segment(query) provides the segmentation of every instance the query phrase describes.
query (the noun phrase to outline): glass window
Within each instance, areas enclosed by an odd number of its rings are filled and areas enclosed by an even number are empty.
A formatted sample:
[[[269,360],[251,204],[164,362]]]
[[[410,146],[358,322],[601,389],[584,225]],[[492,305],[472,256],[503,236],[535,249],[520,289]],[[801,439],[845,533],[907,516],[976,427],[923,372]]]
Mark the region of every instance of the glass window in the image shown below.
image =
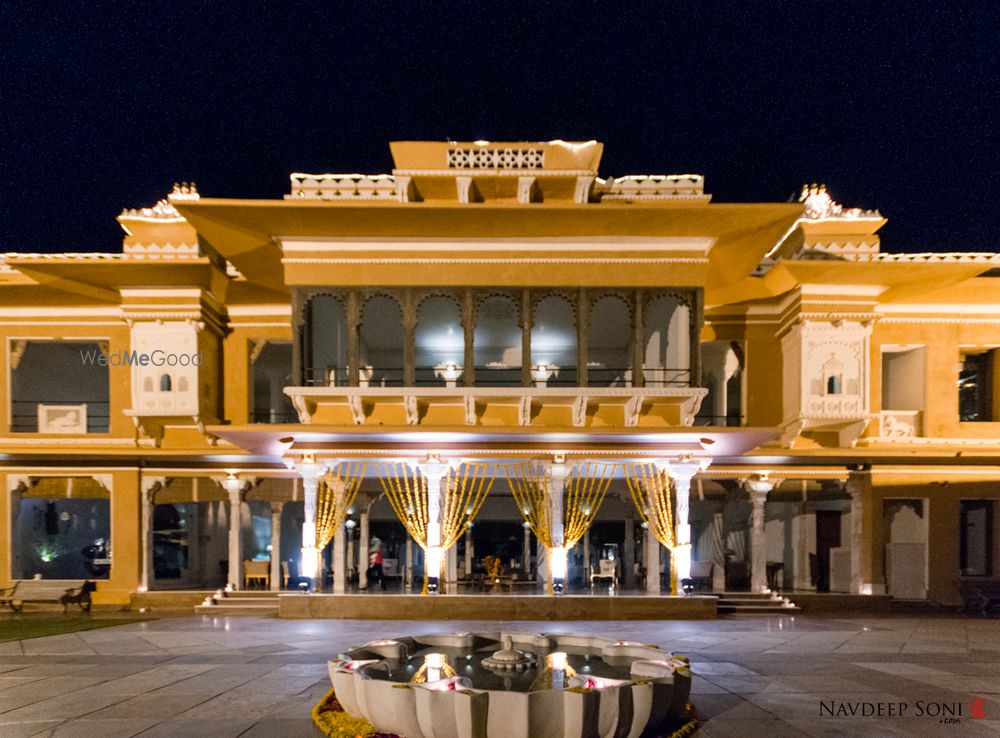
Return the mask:
[[[958,384],[960,421],[965,422],[984,422],[993,420],[992,406],[993,352],[988,351],[980,353],[964,355],[960,370]]]
[[[960,520],[960,568],[962,576],[992,576],[993,540],[993,500],[962,500]]]

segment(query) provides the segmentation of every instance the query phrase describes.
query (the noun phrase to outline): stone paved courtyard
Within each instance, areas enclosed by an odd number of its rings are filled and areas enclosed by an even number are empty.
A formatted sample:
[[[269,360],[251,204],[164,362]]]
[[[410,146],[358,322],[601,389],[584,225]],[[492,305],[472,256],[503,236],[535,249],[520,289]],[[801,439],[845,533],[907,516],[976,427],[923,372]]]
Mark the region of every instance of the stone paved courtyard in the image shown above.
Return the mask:
[[[733,618],[711,622],[600,622],[516,623],[517,630],[590,632],[609,637],[651,642],[690,656],[696,674],[692,697],[704,722],[700,735],[780,738],[787,735],[975,735],[1000,733],[1000,621],[951,618],[876,617],[810,618],[800,617]],[[124,624],[116,627],[0,644],[0,736],[95,736],[270,737],[318,736],[308,713],[328,688],[325,662],[340,650],[376,637],[456,630],[495,629],[497,624],[465,621],[437,622],[288,621],[275,619],[187,617]],[[821,704],[906,703],[906,718],[821,717]],[[943,722],[940,717],[914,716],[921,704],[957,703],[965,713],[959,724]],[[970,699],[984,697],[985,719],[970,719]]]

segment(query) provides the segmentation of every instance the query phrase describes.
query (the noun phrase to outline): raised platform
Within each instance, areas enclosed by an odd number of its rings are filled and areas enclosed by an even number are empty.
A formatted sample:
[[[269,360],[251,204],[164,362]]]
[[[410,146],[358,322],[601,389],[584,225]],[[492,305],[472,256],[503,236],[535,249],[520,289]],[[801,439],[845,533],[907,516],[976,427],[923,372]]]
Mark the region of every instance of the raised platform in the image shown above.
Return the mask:
[[[543,595],[476,594],[426,595],[404,594],[340,594],[279,594],[279,617],[305,619],[447,620],[466,619],[498,621],[577,620],[707,620],[716,618],[716,598],[709,596],[616,596],[566,595],[555,597]]]

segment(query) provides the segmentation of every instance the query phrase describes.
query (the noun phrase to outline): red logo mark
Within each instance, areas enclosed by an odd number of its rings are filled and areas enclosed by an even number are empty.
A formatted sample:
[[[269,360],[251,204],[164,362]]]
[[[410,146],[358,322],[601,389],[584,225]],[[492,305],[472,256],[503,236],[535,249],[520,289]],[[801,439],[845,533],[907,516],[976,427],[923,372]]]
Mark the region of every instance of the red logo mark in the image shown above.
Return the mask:
[[[969,706],[972,719],[986,719],[985,708],[985,698],[981,697],[975,697],[970,700]]]

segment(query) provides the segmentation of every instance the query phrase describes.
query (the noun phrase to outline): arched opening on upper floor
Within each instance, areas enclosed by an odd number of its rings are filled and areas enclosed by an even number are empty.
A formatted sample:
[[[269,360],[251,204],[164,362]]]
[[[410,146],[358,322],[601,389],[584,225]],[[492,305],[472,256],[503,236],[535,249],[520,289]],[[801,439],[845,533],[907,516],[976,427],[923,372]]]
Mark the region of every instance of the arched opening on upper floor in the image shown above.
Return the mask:
[[[359,385],[364,386],[402,386],[404,378],[404,351],[405,339],[401,308],[394,298],[384,295],[376,295],[369,298],[362,307],[362,318],[359,333]]]
[[[479,303],[477,311],[477,322],[474,334],[475,385],[480,386],[516,386],[521,384],[522,350],[522,331],[520,326],[518,304],[508,295],[492,295],[485,298]]]
[[[307,337],[304,347],[304,375],[305,384],[319,386],[346,386],[348,382],[348,331],[346,309],[341,300],[331,295],[320,294],[311,298],[305,308],[306,325],[305,330]]]
[[[644,385],[650,387],[688,387],[691,382],[691,309],[683,300],[675,296],[660,296],[649,301],[644,314]]]
[[[587,350],[587,377],[589,386],[620,387],[632,385],[633,335],[630,308],[625,299],[618,295],[606,295],[594,301],[590,308]]]
[[[419,386],[455,385],[463,372],[465,341],[459,304],[454,298],[442,295],[431,295],[421,301],[417,310],[417,322],[415,332],[415,383]]]
[[[544,382],[549,386],[575,386],[577,382],[577,334],[575,313],[569,300],[560,295],[549,295],[537,302],[534,309],[531,333],[531,359],[532,375],[536,383]]]

